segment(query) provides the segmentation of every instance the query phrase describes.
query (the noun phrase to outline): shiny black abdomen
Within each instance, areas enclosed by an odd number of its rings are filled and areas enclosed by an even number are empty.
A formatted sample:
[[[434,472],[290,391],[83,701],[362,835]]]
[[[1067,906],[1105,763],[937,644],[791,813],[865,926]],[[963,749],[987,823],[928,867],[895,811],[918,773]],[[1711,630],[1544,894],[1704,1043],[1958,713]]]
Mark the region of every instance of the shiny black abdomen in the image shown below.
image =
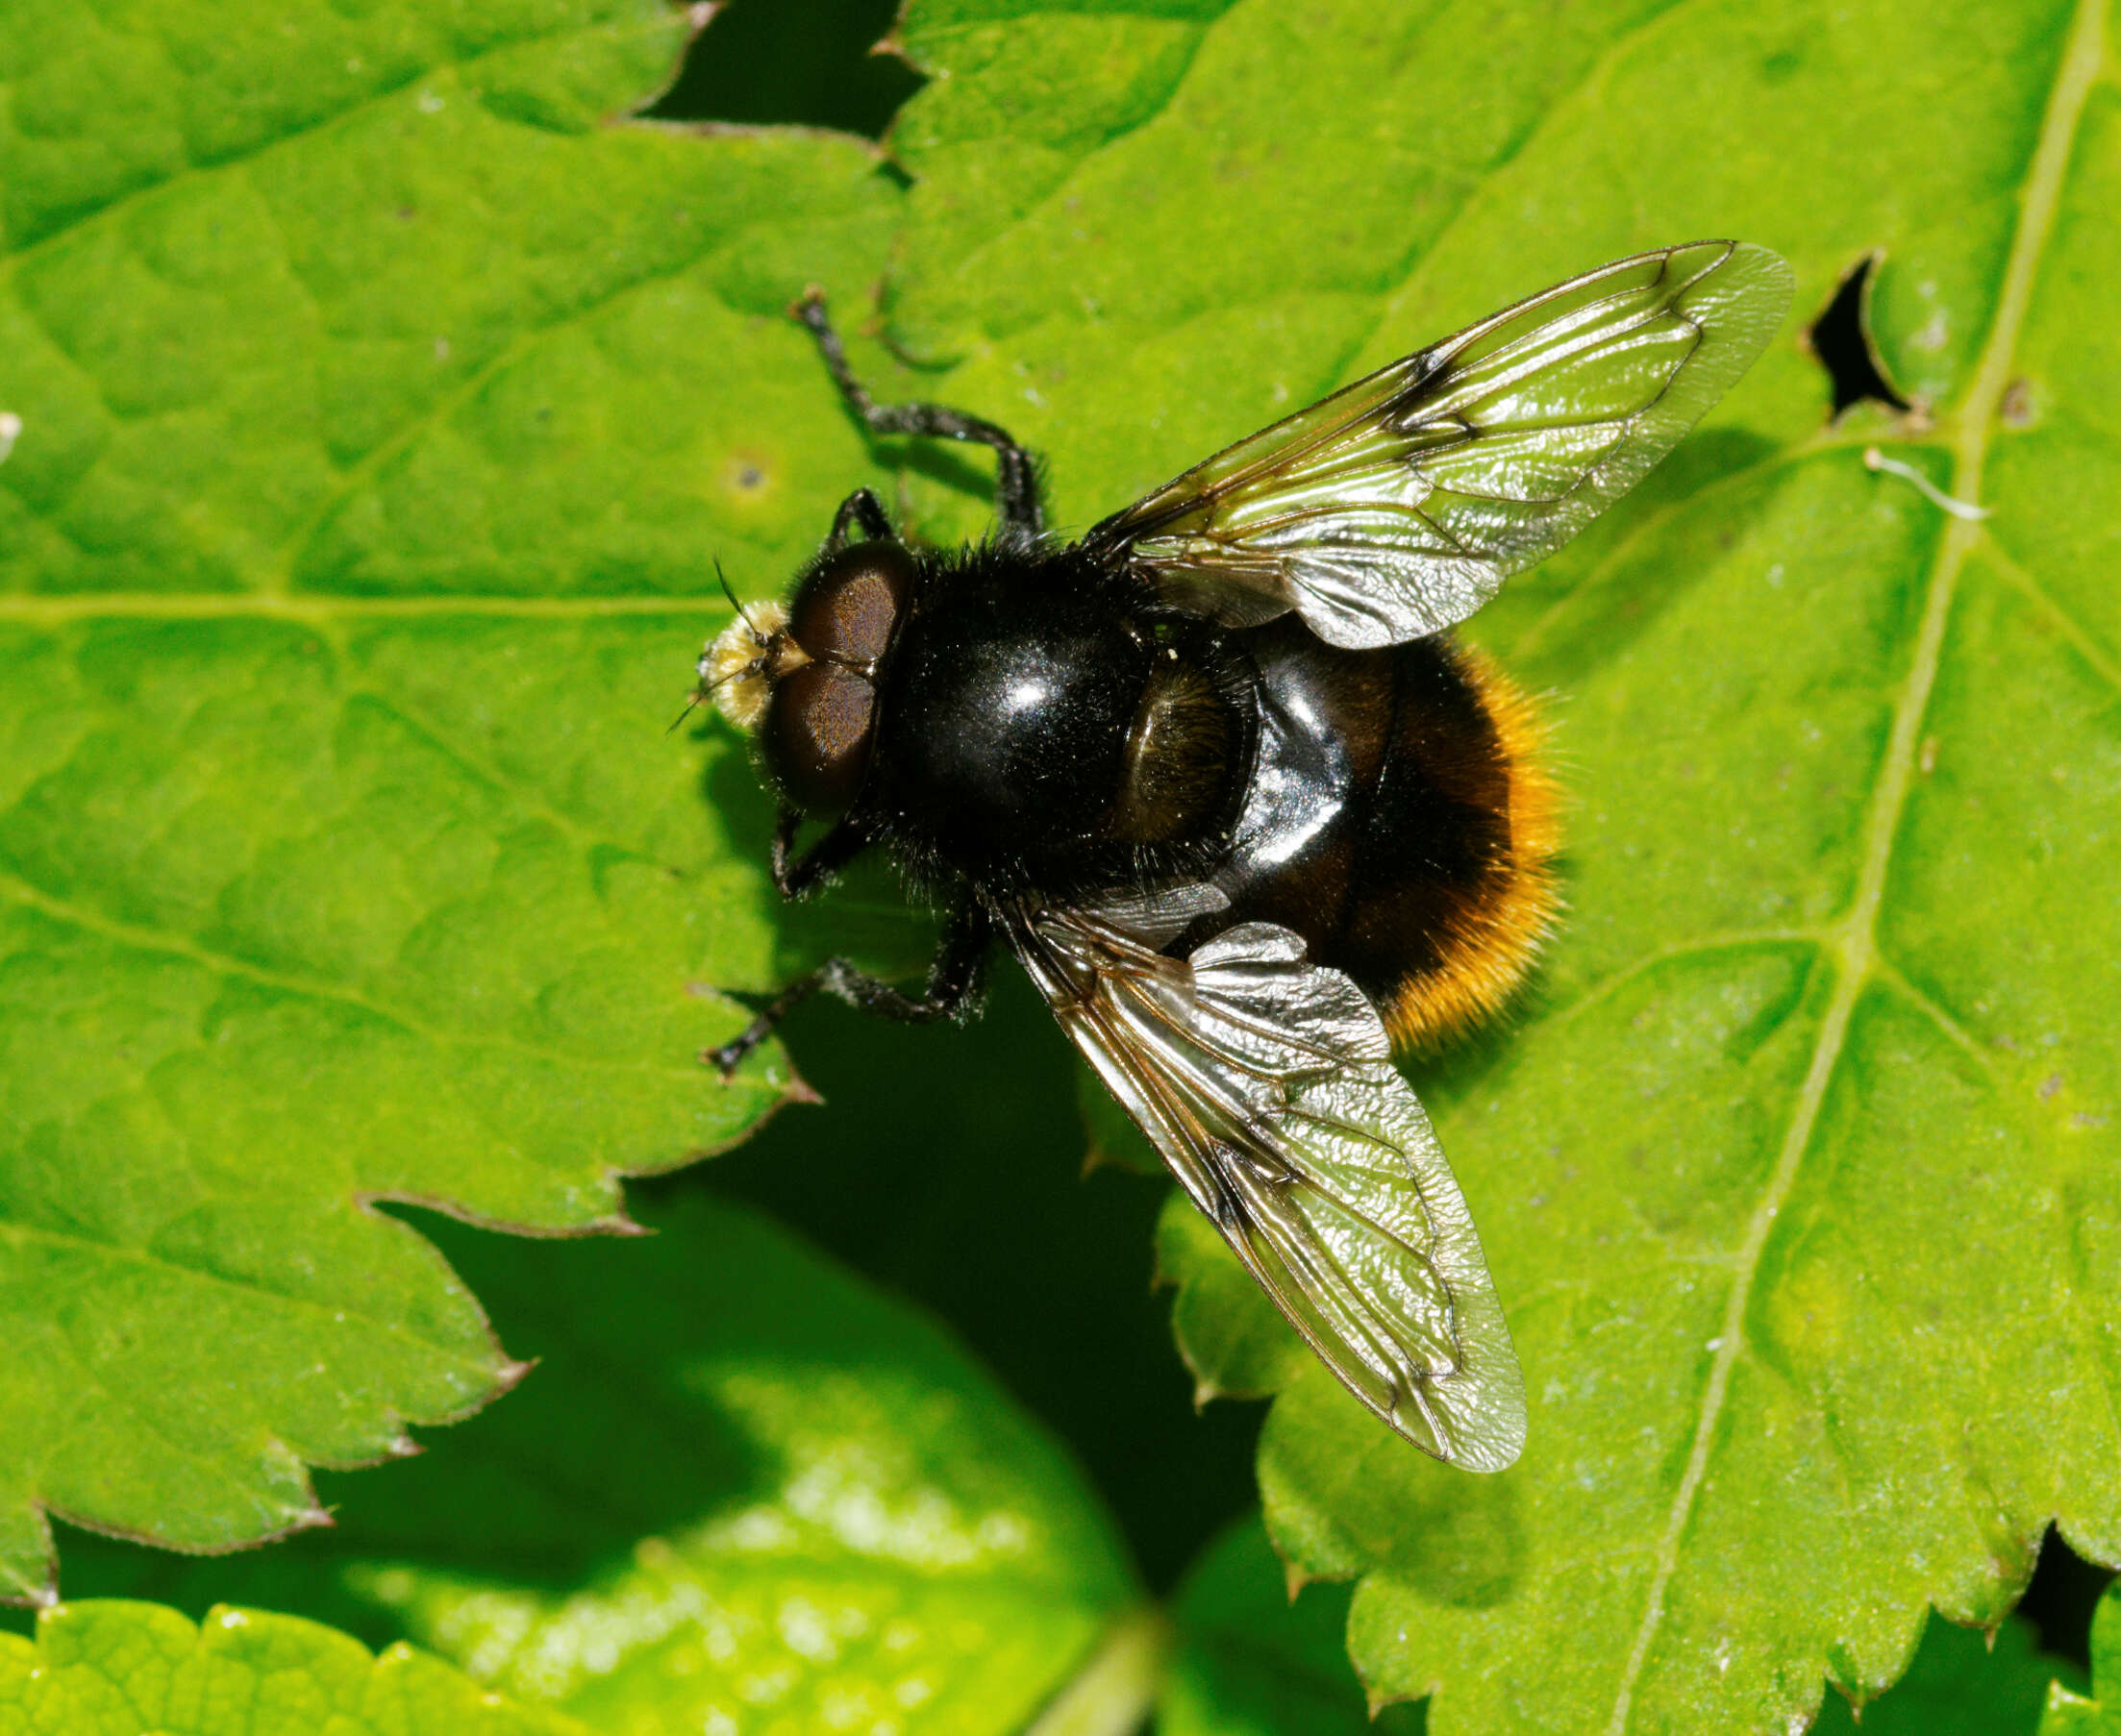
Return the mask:
[[[1452,943],[1512,879],[1510,760],[1477,677],[1447,634],[1370,651],[1346,651],[1321,643],[1292,613],[1265,628],[1233,636],[1257,672],[1260,727],[1255,761],[1232,848],[1214,881],[1232,900],[1230,911],[1189,930],[1185,947],[1239,921],[1271,921],[1305,936],[1317,961],[1344,970],[1375,1000],[1387,1004],[1409,984],[1444,968]]]

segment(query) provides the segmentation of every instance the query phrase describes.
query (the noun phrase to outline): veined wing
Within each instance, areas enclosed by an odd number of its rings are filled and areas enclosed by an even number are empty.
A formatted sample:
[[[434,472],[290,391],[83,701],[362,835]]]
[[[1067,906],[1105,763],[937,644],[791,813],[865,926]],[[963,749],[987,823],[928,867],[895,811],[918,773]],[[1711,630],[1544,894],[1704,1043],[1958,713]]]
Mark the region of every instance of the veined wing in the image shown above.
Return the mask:
[[[1408,1439],[1437,1457],[1475,1471],[1502,1470],[1516,1459],[1527,1428],[1522,1378],[1470,1216],[1421,1105],[1390,1062],[1388,1038],[1374,1007],[1345,974],[1308,963],[1300,936],[1266,923],[1236,926],[1179,960],[1160,954],[1156,920],[1115,907],[1102,911],[1050,907],[1011,922],[1013,946],[1066,1030],[1278,1307],[1348,1389]]]
[[[1463,619],[1491,598],[1505,578],[1550,556],[1644,476],[1754,361],[1783,319],[1791,298],[1791,272],[1779,255],[1751,244],[1709,240],[1634,256],[1568,281],[1394,363],[1218,454],[1090,531],[1085,543],[1144,569],[1173,600],[1231,625],[1252,625],[1295,608],[1317,636],[1339,647],[1373,647],[1423,636]]]

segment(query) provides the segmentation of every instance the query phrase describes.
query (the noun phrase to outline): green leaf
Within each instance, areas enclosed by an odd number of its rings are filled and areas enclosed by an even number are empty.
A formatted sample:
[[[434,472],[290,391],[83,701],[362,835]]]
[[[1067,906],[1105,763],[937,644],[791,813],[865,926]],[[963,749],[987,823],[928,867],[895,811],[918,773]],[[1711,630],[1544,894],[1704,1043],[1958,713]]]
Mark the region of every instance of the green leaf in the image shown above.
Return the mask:
[[[755,1214],[689,1197],[642,1214],[650,1238],[537,1246],[445,1227],[437,1237],[455,1265],[538,1364],[507,1402],[437,1439],[422,1458],[343,1482],[336,1527],[264,1554],[194,1565],[92,1543],[71,1552],[88,1582],[193,1608],[230,1598],[301,1609],[372,1640],[410,1637],[514,1697],[552,1703],[604,1730],[693,1732],[754,1725],[808,1730],[891,1720],[908,1732],[1015,1732],[1071,1685],[1138,1706],[1147,1696],[1136,1593],[1120,1541],[1075,1466],[943,1331],[817,1256]]]
[[[2031,1627],[2020,1618],[2006,1621],[1991,1634],[1931,1618],[1904,1677],[1881,1698],[1862,1706],[1859,1716],[1840,1695],[1829,1695],[1814,1729],[1816,1736],[2033,1736],[2051,1682],[2060,1660],[2038,1652]]]
[[[40,1612],[36,1641],[0,1634],[0,1731],[7,1736],[86,1736],[86,1732],[153,1730],[160,1736],[309,1736],[320,1728],[344,1736],[584,1736],[586,1726],[547,1709],[522,1706],[480,1687],[458,1671],[407,1646],[393,1646],[378,1657],[331,1628],[287,1615],[217,1607],[197,1627],[181,1614],[151,1604],[112,1600],[59,1605]]]
[[[1900,422],[1872,407],[1830,426],[1828,379],[1790,333],[1664,468],[1579,544],[1512,584],[1472,629],[1550,708],[1570,801],[1566,923],[1514,1025],[1417,1072],[1480,1225],[1533,1392],[1533,1440],[1514,1473],[1479,1482],[1421,1462],[1301,1360],[1267,1421],[1260,1463],[1270,1532],[1303,1573],[1359,1576],[1350,1638],[1373,1694],[1435,1694],[1437,1731],[1791,1729],[1814,1715],[1826,1676],[1867,1699],[1906,1669],[1926,1611],[1992,1624],[2019,1594],[2049,1518],[2092,1557],[2121,1556],[2121,1447],[2111,1424],[2116,989],[2121,939],[2121,611],[2111,581],[2121,358],[2110,320],[2121,115],[2101,4],[1800,6],[1384,8],[1332,0],[1059,12],[1008,0],[915,0],[899,35],[931,82],[893,136],[917,182],[885,305],[899,345],[941,368],[928,394],[998,419],[1050,456],[1059,523],[1080,527],[1322,391],[1571,272],[1657,242],[1735,234],[1788,255],[1809,311],[1865,256],[1881,256],[1870,315],[1884,366],[1921,413]],[[1165,1235],[1189,1360],[1212,1374],[1265,1328],[1206,1238]],[[1862,457],[1876,442],[1992,518],[1958,519]],[[936,491],[911,497],[937,534],[963,528],[963,506]]]
[[[894,343],[934,369],[917,390],[1001,418],[1051,455],[1060,522],[1080,526],[1284,410],[1515,295],[1640,245],[1734,232],[1788,253],[1811,310],[1859,257],[1883,251],[1871,310],[1883,360],[1928,419],[1825,422],[1825,380],[1787,343],[1630,503],[1485,613],[1476,630],[1553,708],[1573,806],[1569,924],[1517,1026],[1420,1072],[1511,1310],[1535,1401],[1533,1448],[1510,1477],[1478,1483],[1426,1467],[1238,1317],[1217,1352],[1178,1308],[1196,1364],[1282,1384],[1261,1456],[1271,1528],[1304,1572],[1355,1575],[1355,1651],[1374,1694],[1439,1692],[1438,1730],[1790,1728],[1818,1703],[1823,1674],[1866,1696],[1905,1666],[1927,1606],[1991,1621],[2015,1595],[2047,1515],[2087,1554],[2121,1556],[2110,1386],[2116,787],[2111,285],[2117,103],[2097,7],[1581,6],[1565,11],[1170,0],[1085,13],[999,0],[915,1],[900,34],[932,81],[895,132],[909,196],[844,142],[599,124],[651,95],[681,32],[648,0],[433,9],[34,7],[1,10],[0,409],[24,421],[0,475],[0,658],[11,691],[0,756],[0,1277],[12,1355],[0,1381],[0,1571],[25,1595],[46,1583],[40,1506],[208,1549],[316,1517],[302,1468],[387,1452],[407,1421],[461,1414],[510,1373],[464,1287],[372,1198],[428,1198],[478,1218],[557,1230],[613,1220],[615,1176],[736,1137],[793,1086],[783,1055],[722,1094],[686,1058],[741,1016],[697,985],[762,987],[838,932],[904,954],[907,927],[860,886],[806,927],[765,913],[765,805],[725,734],[658,741],[705,631],[716,550],[746,593],[777,588],[847,487],[891,484],[776,310],[815,278],[854,327],[903,210],[885,303]],[[895,442],[896,499],[934,536],[978,530],[980,466]],[[1959,524],[1859,456],[1876,439],[1998,516]],[[855,356],[885,398],[915,389],[871,339]]]
[[[1344,1638],[1350,1593],[1344,1587],[1311,1586],[1294,1596],[1257,1517],[1231,1528],[1206,1551],[1178,1591],[1173,1611],[1180,1643],[1159,1704],[1158,1736],[1412,1736],[1426,1724],[1419,1705],[1385,1707],[1374,1720],[1347,1660]]]
[[[1278,1391],[1304,1371],[1311,1352],[1292,1331],[1216,1230],[1182,1192],[1168,1195],[1157,1227],[1157,1275],[1159,1282],[1174,1285],[1173,1327],[1181,1352],[1194,1376],[1197,1403],[1220,1398],[1264,1398]]]
[[[1346,1587],[1312,1585],[1294,1595],[1257,1520],[1235,1526],[1207,1552],[1180,1589],[1174,1608],[1180,1646],[1160,1704],[1160,1736],[1265,1736],[1423,1729],[1423,1705],[1402,1702],[1383,1707],[1373,1722],[1347,1662],[1343,1638],[1351,1594]],[[1828,1697],[1813,1736],[2032,1736],[2058,1666],[2075,1682],[2078,1673],[2037,1650],[2032,1630],[2021,1619],[2006,1621],[1993,1635],[1932,1619],[1903,1680],[1857,1715],[1839,1695]],[[2056,1681],[2053,1692],[2078,1704],[2066,1687]]]
[[[2101,1698],[2102,1691],[2109,1699],[2121,1677],[2121,1587],[2109,1585],[2094,1613],[2090,1638],[2091,1691],[2088,1696],[2078,1691],[2079,1684],[2059,1679],[2050,1683],[2044,1710],[2038,1724],[2038,1736],[2112,1736],[2121,1731],[2121,1710]]]
[[[713,989],[767,986],[828,940],[900,956],[911,933],[896,900],[788,930],[765,914],[768,807],[732,737],[664,740],[703,636],[722,622],[712,556],[747,589],[778,588],[840,490],[878,474],[782,308],[810,280],[850,291],[876,272],[899,195],[853,141],[627,123],[673,66],[687,26],[662,0],[519,0],[443,14],[412,3],[75,8],[18,1],[0,10],[10,124],[0,136],[0,408],[22,423],[0,473],[0,1596],[53,1595],[45,1511],[188,1549],[222,1549],[322,1520],[304,1467],[359,1464],[400,1450],[404,1425],[462,1416],[514,1377],[474,1301],[422,1239],[368,1203],[417,1199],[485,1222],[571,1232],[622,1223],[618,1178],[724,1147],[801,1087],[776,1049],[725,1090],[693,1058],[746,1017]]]

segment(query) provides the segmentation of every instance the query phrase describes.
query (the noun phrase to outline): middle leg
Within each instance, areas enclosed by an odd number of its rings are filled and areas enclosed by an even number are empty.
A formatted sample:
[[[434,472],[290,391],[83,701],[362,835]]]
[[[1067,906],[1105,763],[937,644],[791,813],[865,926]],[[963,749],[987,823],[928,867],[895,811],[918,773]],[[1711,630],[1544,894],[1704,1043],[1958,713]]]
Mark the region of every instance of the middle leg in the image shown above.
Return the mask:
[[[985,960],[991,937],[991,922],[984,905],[968,895],[952,913],[921,996],[908,996],[886,981],[862,972],[847,958],[836,956],[788,985],[732,1041],[704,1053],[700,1058],[727,1079],[749,1054],[767,1038],[786,1014],[819,989],[860,1009],[911,1024],[957,1016],[977,999],[983,982]]]
[[[839,337],[830,322],[821,291],[811,288],[790,310],[812,334],[831,375],[850,408],[875,432],[944,437],[987,444],[999,454],[997,511],[1012,538],[1034,543],[1043,534],[1043,517],[1035,462],[1031,454],[999,426],[945,407],[925,403],[879,407],[853,374]]]

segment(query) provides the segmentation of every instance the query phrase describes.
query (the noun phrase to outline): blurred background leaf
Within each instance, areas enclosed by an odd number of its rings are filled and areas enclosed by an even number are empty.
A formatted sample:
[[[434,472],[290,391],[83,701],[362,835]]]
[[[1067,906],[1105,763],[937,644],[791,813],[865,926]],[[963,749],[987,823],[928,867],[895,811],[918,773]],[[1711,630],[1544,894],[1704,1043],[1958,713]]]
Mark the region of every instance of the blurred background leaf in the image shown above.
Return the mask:
[[[1172,1603],[1179,1647],[1158,1708],[1160,1736],[1414,1736],[1426,1726],[1419,1703],[1382,1707],[1374,1719],[1348,1663],[1344,1639],[1349,1595],[1345,1586],[1311,1586],[1295,1595],[1257,1519],[1235,1525],[1214,1542],[1179,1587]]]
[[[512,1399],[438,1440],[435,1451],[383,1472],[332,1479],[336,1525],[262,1553],[204,1562],[88,1540],[69,1553],[69,1584],[91,1593],[155,1598],[188,1612],[226,1600],[301,1611],[377,1645],[407,1636],[518,1699],[552,1703],[601,1729],[635,1732],[871,1727],[880,1721],[931,1732],[1019,1730],[1089,1661],[1138,1602],[1123,1543],[1073,1464],[937,1327],[810,1252],[757,1214],[691,1196],[643,1212],[649,1238],[538,1245],[437,1226],[442,1250],[536,1365]]]
[[[2090,1640],[2090,1693],[2086,1693],[2077,1672],[2059,1677],[2050,1684],[2037,1736],[2111,1736],[2121,1729],[2121,1715],[2112,1703],[2117,1680],[2121,1680],[2121,1596],[2110,1586],[2100,1601],[2093,1620]]]
[[[2034,1736],[2050,1687],[2059,1677],[2081,1684],[2082,1671],[2036,1649],[2030,1627],[2021,1621],[2006,1621],[1991,1634],[1931,1617],[1905,1675],[1885,1695],[1857,1710],[1839,1694],[1829,1694],[1813,1730],[1823,1736]]]

